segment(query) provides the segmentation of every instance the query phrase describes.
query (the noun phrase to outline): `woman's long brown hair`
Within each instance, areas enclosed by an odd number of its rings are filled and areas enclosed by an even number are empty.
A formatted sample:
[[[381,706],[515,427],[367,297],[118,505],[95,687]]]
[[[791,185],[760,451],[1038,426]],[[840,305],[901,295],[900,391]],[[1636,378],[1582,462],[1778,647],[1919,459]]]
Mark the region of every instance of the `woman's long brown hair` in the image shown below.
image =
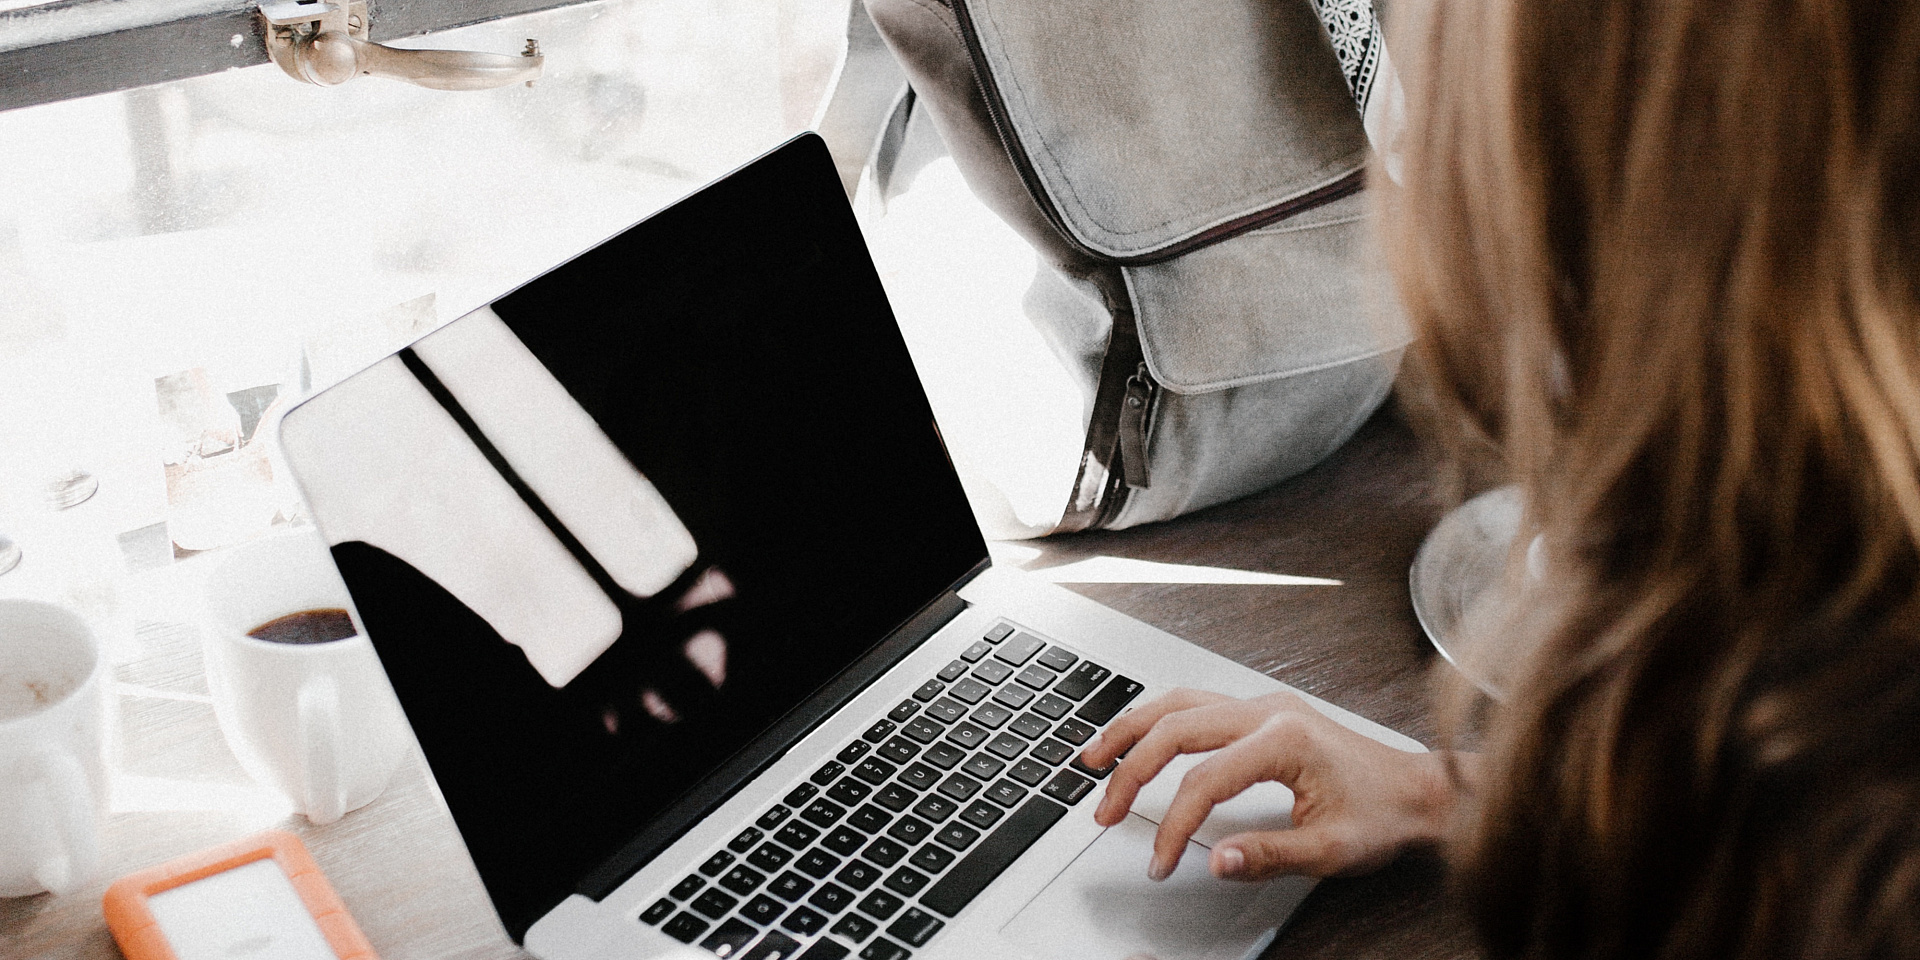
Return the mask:
[[[1459,847],[1460,885],[1495,956],[1611,958],[1920,957],[1920,236],[1920,4],[1847,0],[1426,0],[1394,24],[1412,118],[1400,187],[1384,190],[1387,241],[1402,299],[1422,336],[1413,351],[1433,422],[1457,450],[1490,445],[1523,491],[1545,555],[1539,580],[1492,640],[1523,652],[1489,732],[1485,775]]]

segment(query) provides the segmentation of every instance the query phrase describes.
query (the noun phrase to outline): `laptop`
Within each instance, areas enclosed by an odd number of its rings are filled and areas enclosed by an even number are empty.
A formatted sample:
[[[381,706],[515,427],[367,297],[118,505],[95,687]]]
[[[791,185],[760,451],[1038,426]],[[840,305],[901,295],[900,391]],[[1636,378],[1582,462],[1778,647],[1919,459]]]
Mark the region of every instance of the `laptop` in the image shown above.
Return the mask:
[[[280,421],[281,444],[505,930],[535,956],[555,960],[691,956],[777,960],[993,957],[1236,960],[1262,951],[1312,885],[1302,877],[1249,885],[1210,878],[1205,847],[1236,831],[1285,825],[1292,796],[1278,784],[1262,784],[1215,810],[1168,881],[1146,879],[1150,841],[1189,757],[1156,780],[1123,824],[1105,830],[1091,820],[1105,773],[1077,765],[1078,746],[1127,709],[1178,685],[1252,697],[1284,688],[1271,679],[1053,585],[991,561],[824,143],[805,134],[299,405]],[[1306,700],[1341,723],[1404,750],[1418,743],[1309,696]]]

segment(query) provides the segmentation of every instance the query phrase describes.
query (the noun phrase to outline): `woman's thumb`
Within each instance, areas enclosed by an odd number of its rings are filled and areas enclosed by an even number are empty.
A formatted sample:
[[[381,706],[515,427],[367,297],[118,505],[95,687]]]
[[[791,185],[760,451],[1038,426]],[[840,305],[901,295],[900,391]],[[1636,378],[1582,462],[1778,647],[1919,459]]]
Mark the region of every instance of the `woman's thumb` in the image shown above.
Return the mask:
[[[1306,827],[1293,829],[1241,833],[1229,837],[1215,845],[1210,854],[1210,870],[1217,877],[1240,880],[1260,880],[1283,874],[1297,874],[1322,877],[1340,872],[1349,865],[1341,861],[1341,851],[1345,848],[1323,828]]]

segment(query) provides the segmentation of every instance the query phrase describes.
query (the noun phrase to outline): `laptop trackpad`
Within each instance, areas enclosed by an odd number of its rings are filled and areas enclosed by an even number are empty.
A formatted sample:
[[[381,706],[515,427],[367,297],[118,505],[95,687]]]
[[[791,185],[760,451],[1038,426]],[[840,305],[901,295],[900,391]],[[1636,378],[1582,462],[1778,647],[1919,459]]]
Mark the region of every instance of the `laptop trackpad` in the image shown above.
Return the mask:
[[[1174,875],[1158,884],[1146,877],[1156,825],[1138,815],[1129,815],[1122,823],[1105,831],[1003,928],[1001,933],[1034,956],[1116,960],[1146,955],[1161,960],[1239,960],[1264,945],[1314,885],[1310,878],[1287,877],[1259,884],[1219,880],[1208,873],[1208,850],[1191,841]]]

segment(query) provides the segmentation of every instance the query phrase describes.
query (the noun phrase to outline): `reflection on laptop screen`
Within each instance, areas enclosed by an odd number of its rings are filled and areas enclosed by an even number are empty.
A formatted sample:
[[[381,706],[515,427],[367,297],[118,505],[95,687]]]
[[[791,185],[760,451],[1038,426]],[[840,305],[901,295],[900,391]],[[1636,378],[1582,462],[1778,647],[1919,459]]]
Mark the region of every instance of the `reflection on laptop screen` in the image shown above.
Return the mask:
[[[682,794],[986,557],[984,544],[938,439],[918,380],[824,146],[807,136],[520,288],[483,313],[458,322],[418,348],[334,389],[344,397],[380,379],[399,398],[335,431],[368,471],[405,480],[420,501],[468,517],[423,548],[389,528],[346,537],[334,554],[500,915],[515,936]],[[491,390],[479,355],[534,357],[568,397],[547,396],[536,377],[504,360]],[[353,527],[339,498],[313,497],[318,522],[335,539]],[[327,417],[328,393],[289,419]],[[394,440],[409,430],[456,437],[442,448],[427,439]],[[295,468],[310,485],[326,466],[296,459]]]

